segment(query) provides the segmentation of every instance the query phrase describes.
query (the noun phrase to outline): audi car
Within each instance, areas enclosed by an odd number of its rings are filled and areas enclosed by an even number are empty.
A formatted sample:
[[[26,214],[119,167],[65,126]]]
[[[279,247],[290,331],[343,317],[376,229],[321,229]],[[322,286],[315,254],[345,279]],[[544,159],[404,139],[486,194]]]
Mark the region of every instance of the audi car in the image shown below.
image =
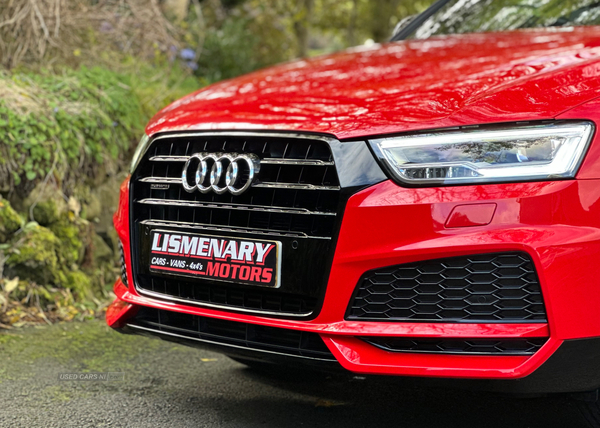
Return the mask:
[[[166,107],[151,120],[134,155],[129,178],[120,187],[120,202],[114,221],[122,247],[122,274],[114,286],[115,299],[106,312],[107,324],[120,332],[143,334],[216,350],[248,364],[279,363],[364,374],[432,378],[471,388],[526,394],[576,393],[592,426],[600,420],[597,392],[600,385],[600,140],[600,26],[600,5],[592,0],[569,1],[442,0],[402,25],[390,43],[361,46],[330,55],[294,61],[208,86]]]

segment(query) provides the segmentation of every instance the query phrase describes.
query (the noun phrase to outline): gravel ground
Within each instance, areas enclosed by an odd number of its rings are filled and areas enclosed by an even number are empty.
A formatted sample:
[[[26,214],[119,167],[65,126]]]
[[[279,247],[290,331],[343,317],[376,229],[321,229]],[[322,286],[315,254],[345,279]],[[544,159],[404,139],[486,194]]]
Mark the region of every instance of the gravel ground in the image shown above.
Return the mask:
[[[0,334],[0,427],[244,427],[393,427],[422,428],[565,427],[574,428],[586,426],[573,403],[565,398],[515,398],[493,394],[411,387],[401,379],[366,378],[325,374],[269,373],[256,372],[221,355],[144,337],[121,335],[110,330],[100,320],[13,331]],[[103,373],[107,372],[123,373],[124,378],[106,381],[60,381],[60,375],[66,373]]]

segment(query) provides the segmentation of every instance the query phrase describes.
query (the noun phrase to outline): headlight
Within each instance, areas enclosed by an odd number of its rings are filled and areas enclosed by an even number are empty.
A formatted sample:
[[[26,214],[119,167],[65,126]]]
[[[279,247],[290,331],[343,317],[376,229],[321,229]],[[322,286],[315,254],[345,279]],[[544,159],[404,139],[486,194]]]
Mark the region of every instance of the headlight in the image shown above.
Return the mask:
[[[144,135],[141,139],[134,153],[131,164],[130,169],[130,173],[133,173],[139,162],[141,158],[141,157],[145,152],[149,141],[149,137],[145,134]]]
[[[372,147],[390,176],[400,183],[418,185],[450,185],[466,183],[501,182],[566,178],[574,177],[583,159],[594,130],[592,122],[557,122],[550,124],[527,126],[516,126],[482,130],[463,130],[420,134],[408,136],[402,136],[369,141]]]

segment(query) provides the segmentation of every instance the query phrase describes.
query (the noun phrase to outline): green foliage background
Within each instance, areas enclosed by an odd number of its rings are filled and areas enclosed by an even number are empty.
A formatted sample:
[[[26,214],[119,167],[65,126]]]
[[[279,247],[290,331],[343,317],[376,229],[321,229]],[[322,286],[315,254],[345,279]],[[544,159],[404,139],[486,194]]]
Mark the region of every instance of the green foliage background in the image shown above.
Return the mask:
[[[131,72],[114,71],[103,67],[88,67],[83,65],[76,69],[63,69],[58,72],[48,69],[0,73],[0,84],[17,94],[17,99],[0,99],[0,133],[3,137],[3,143],[0,149],[0,190],[9,193],[15,189],[27,190],[31,185],[52,173],[61,181],[70,179],[70,183],[91,183],[106,164],[113,164],[113,169],[122,168],[143,131],[144,125],[154,111],[198,87],[199,81],[191,76],[182,77],[183,71],[179,68],[161,70],[161,79],[154,79],[158,70],[148,65]]]
[[[431,0],[414,1],[398,0],[127,0],[45,0],[41,2],[0,1],[0,328],[100,315],[112,297],[111,288],[119,272],[118,240],[110,222],[117,205],[119,184],[127,174],[129,160],[148,120],[165,105],[207,84],[295,58],[326,53],[363,43],[366,39],[385,42],[398,20],[424,9]]]

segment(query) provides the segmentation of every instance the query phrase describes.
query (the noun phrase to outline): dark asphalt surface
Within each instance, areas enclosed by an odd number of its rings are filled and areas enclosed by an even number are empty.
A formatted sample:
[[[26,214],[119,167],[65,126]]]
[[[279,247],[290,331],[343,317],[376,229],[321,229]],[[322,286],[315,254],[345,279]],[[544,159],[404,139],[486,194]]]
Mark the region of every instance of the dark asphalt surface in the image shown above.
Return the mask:
[[[256,372],[221,355],[144,337],[120,335],[108,329],[100,321],[0,332],[0,427],[321,427],[350,427],[463,428],[586,427],[574,403],[564,398],[517,398],[478,392],[415,387],[400,379],[363,378],[314,374]],[[124,373],[124,380],[100,381],[59,381],[60,373],[94,373],[107,371]]]

